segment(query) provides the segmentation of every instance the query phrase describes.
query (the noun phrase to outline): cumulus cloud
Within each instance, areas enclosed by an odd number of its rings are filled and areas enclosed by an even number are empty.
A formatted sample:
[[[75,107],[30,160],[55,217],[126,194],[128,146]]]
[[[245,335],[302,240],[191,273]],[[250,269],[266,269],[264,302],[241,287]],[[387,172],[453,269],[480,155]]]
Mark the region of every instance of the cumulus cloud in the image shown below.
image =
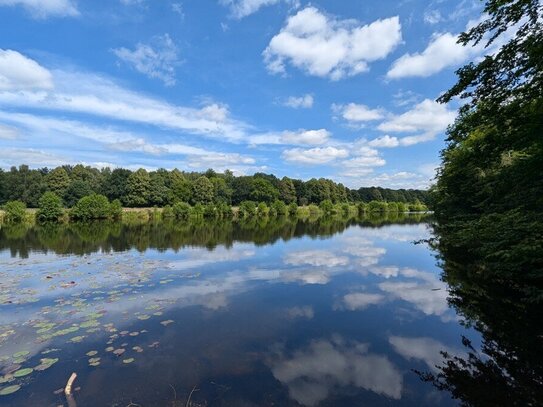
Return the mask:
[[[386,136],[379,137],[372,140],[368,142],[368,145],[372,147],[379,148],[391,148],[398,147],[400,144],[398,138],[389,136],[390,135],[384,135]]]
[[[438,103],[430,99],[427,99],[415,105],[411,110],[399,115],[393,115],[389,117],[378,126],[378,129],[384,132],[401,133],[418,133],[418,134],[404,137],[398,140],[400,145],[407,146],[434,139],[436,135],[445,131],[448,126],[454,122],[456,115],[454,111],[448,109],[446,105]]]
[[[465,47],[457,43],[458,36],[450,33],[443,33],[434,35],[427,46],[425,50],[420,53],[409,54],[405,54],[395,61],[390,69],[387,73],[387,77],[391,79],[396,79],[406,77],[427,77],[439,72],[448,67],[457,66],[461,64],[474,55],[480,52],[480,47]]]
[[[271,370],[276,379],[288,387],[290,396],[300,404],[306,406],[314,406],[327,399],[333,391],[337,391],[342,387],[346,388],[352,386],[364,389],[397,400],[401,398],[403,383],[402,375],[386,356],[369,353],[367,344],[356,342],[348,343],[339,337],[329,340],[322,339],[313,341],[305,348],[297,351],[290,355],[280,352],[271,359]]]
[[[295,109],[302,108],[310,108],[312,107],[314,103],[314,99],[312,95],[308,94],[298,97],[296,97],[292,96],[285,100],[284,105],[285,106],[290,107]]]
[[[347,120],[347,121],[356,123],[372,121],[383,119],[385,113],[380,109],[372,109],[362,104],[351,103],[346,105],[333,105],[332,108],[333,110],[341,115],[343,119]]]
[[[330,163],[338,159],[348,157],[349,153],[347,149],[328,146],[330,147],[320,147],[309,149],[294,148],[283,151],[282,156],[285,161],[292,163],[307,165],[318,165]]]
[[[319,267],[329,267],[344,266],[348,264],[349,260],[346,256],[338,256],[331,252],[328,251],[312,250],[310,251],[302,251],[290,253],[285,256],[284,261],[286,264],[299,266],[300,265],[309,265]]]
[[[369,69],[369,63],[386,57],[401,41],[401,26],[398,16],[377,20],[370,24],[363,26],[352,20],[340,20],[332,16],[327,16],[314,7],[308,7],[288,18],[285,25],[278,34],[274,36],[263,53],[264,59],[269,71],[275,74],[286,72],[286,67],[288,63],[310,75],[338,80],[345,77],[359,74]]]
[[[31,14],[35,18],[44,19],[50,17],[71,17],[79,15],[75,2],[71,0],[0,0],[0,6],[21,6]]]
[[[50,72],[35,61],[23,55],[16,51],[7,49],[0,49],[0,91],[24,91],[28,90],[53,89],[53,79]]]
[[[389,342],[393,347],[395,351],[407,360],[419,360],[424,362],[428,367],[434,371],[438,371],[437,366],[441,366],[444,360],[440,352],[446,352],[451,355],[459,355],[465,353],[457,349],[451,348],[434,339],[425,337],[411,337],[391,336],[389,338]]]
[[[180,62],[177,47],[169,35],[166,34],[162,36],[157,36],[153,38],[150,44],[137,43],[135,50],[130,50],[125,47],[113,49],[114,54],[121,60],[126,63],[139,72],[153,79],[160,79],[166,86],[172,86],[176,84],[175,73],[175,68]]]
[[[342,306],[346,309],[352,311],[358,310],[362,310],[372,305],[376,305],[381,303],[385,300],[385,296],[381,294],[375,294],[359,292],[357,293],[351,293],[343,296],[342,301]]]

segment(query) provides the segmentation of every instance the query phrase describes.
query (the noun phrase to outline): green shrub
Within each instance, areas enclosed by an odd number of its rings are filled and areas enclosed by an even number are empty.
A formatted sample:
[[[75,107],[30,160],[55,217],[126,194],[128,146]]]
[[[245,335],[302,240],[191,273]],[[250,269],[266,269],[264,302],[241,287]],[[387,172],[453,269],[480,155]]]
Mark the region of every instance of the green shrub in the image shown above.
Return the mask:
[[[270,210],[266,204],[265,202],[261,202],[258,204],[257,211],[258,216],[263,217],[268,216],[270,211]]]
[[[203,205],[199,203],[198,203],[193,207],[191,212],[192,216],[199,218],[203,217],[204,213],[205,213],[205,209]]]
[[[41,222],[58,222],[59,218],[63,215],[63,207],[61,198],[53,192],[45,192],[41,197],[39,201],[39,208],[37,212],[37,219]]]
[[[110,204],[110,215],[113,219],[118,220],[122,218],[123,213],[123,209],[121,201],[118,199],[114,199]]]
[[[19,201],[10,201],[5,204],[4,208],[5,212],[5,221],[13,223],[17,223],[25,221],[26,217],[26,203]]]
[[[233,214],[231,206],[223,202],[222,202],[217,205],[217,211],[220,217],[226,219],[227,219],[231,218]]]
[[[184,202],[176,202],[173,206],[172,210],[173,214],[176,219],[188,219],[191,213],[191,207],[188,203]]]
[[[298,209],[298,205],[294,202],[293,202],[288,205],[288,214],[291,216],[295,216],[297,213]]]
[[[277,216],[284,216],[288,213],[288,209],[286,205],[283,201],[277,200],[273,202],[272,207],[272,208]]]
[[[214,204],[207,204],[209,205],[205,205],[204,210],[203,216],[206,218],[217,218],[219,215],[218,211]]]
[[[256,213],[256,206],[255,202],[251,201],[244,201],[240,204],[239,211],[240,217],[250,217],[255,215]]]
[[[327,199],[327,200],[322,201],[319,206],[322,211],[324,215],[328,215],[332,214],[334,210],[334,206],[331,200]]]
[[[410,211],[419,212],[427,211],[429,209],[423,203],[418,200],[415,202],[410,204],[409,207]]]
[[[398,212],[403,213],[407,211],[408,209],[407,205],[405,203],[401,202],[397,202]]]
[[[363,202],[361,202],[357,204],[358,215],[361,216],[367,211],[367,205]]]
[[[110,204],[108,200],[104,195],[96,194],[91,194],[91,195],[81,198],[71,210],[70,215],[71,219],[87,221],[85,220],[106,219],[111,216],[110,208]]]
[[[348,203],[343,203],[341,206],[341,212],[343,216],[348,216],[350,212],[350,207]]]
[[[396,214],[399,210],[398,206],[396,202],[390,202],[387,204],[387,208],[388,212],[396,212]]]
[[[368,211],[371,212],[386,212],[388,208],[388,207],[386,202],[378,201],[370,201],[368,205]]]
[[[314,204],[310,204],[309,207],[308,206],[310,216],[318,216],[322,213],[321,212],[318,206]]]
[[[171,218],[175,216],[172,208],[170,205],[166,205],[163,209],[162,213],[162,217],[166,219],[167,218]]]

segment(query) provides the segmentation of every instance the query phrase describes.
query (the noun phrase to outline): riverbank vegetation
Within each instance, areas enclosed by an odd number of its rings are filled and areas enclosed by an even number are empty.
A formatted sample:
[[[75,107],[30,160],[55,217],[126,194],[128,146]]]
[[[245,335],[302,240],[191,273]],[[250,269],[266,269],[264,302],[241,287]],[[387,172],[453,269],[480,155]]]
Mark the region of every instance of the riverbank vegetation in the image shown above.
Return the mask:
[[[434,247],[438,251],[444,272],[443,278],[450,287],[450,302],[465,319],[466,323],[475,327],[483,334],[482,352],[476,350],[465,337],[462,341],[466,347],[466,357],[444,354],[444,363],[437,373],[426,373],[421,376],[462,401],[462,405],[477,406],[496,405],[519,406],[540,405],[543,398],[543,360],[540,350],[543,345],[543,331],[539,321],[543,320],[543,117],[543,6],[539,0],[487,0],[482,20],[459,37],[459,43],[465,46],[486,45],[489,55],[460,69],[457,84],[440,98],[445,103],[459,96],[465,102],[454,125],[448,131],[447,147],[442,153],[443,164],[431,194],[436,218]],[[505,43],[499,49],[489,52],[499,42]]]
[[[59,167],[52,169],[30,169],[26,164],[6,171],[0,170],[0,206],[10,201],[21,201],[29,208],[37,208],[41,197],[46,192],[52,192],[62,200],[63,207],[72,208],[81,198],[94,194],[103,195],[111,202],[117,200],[125,207],[160,207],[171,206],[178,202],[185,202],[194,206],[221,203],[238,206],[244,201],[263,202],[269,205],[278,200],[288,205],[294,203],[300,206],[320,203],[327,200],[337,203],[381,201],[411,203],[419,201],[425,205],[428,201],[428,192],[420,190],[395,190],[376,187],[352,189],[324,178],[305,181],[284,177],[280,179],[273,175],[258,173],[251,176],[234,176],[232,172],[217,173],[211,169],[203,173],[161,169],[149,172],[143,168],[135,171],[119,168],[113,169],[107,168],[99,169],[81,165]]]

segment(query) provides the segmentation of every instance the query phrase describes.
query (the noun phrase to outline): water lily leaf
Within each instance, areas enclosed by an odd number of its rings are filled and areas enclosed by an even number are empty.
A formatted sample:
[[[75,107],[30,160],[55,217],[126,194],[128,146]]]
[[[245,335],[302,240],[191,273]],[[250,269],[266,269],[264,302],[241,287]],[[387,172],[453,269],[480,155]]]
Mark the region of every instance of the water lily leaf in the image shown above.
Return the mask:
[[[85,337],[86,336],[77,336],[72,338],[71,337],[70,342],[76,343],[78,343],[82,342]]]
[[[139,346],[134,346],[132,349],[137,352],[139,353],[143,352],[143,348],[142,348]]]
[[[10,386],[0,389],[0,396],[3,396],[12,394],[18,391],[21,387],[20,385],[13,385],[11,386]]]
[[[28,355],[31,353],[28,351],[21,351],[19,352],[18,352],[14,354],[13,355],[14,358],[20,358]]]
[[[139,334],[139,332],[132,332],[128,335],[135,337],[133,336],[138,336]]]
[[[107,352],[110,352],[114,351],[114,347],[110,347],[112,346],[108,347],[104,350]]]
[[[147,320],[151,317],[149,315],[145,315],[146,314],[142,315],[139,315],[137,318],[140,320]]]
[[[98,353],[97,351],[93,350],[94,351],[90,351],[85,354],[90,357],[97,355]]]
[[[134,362],[135,359],[133,358],[127,358],[129,359],[124,359],[123,362],[125,364],[129,364],[133,362]]]
[[[171,324],[175,322],[172,320],[167,320],[160,322],[163,326],[169,326],[167,325]]]
[[[120,348],[115,350],[114,349],[113,353],[118,356],[122,355],[127,350]]]
[[[35,367],[34,370],[41,371],[45,370],[51,367],[51,366],[59,361],[59,359],[57,358],[51,359],[53,358],[45,358],[40,360],[41,364]]]
[[[30,374],[34,371],[32,368],[26,368],[18,370],[17,371],[13,373],[13,376],[17,378],[26,376]]]
[[[3,376],[0,376],[0,384],[6,383],[12,381],[14,378],[15,377],[11,374],[7,374]]]

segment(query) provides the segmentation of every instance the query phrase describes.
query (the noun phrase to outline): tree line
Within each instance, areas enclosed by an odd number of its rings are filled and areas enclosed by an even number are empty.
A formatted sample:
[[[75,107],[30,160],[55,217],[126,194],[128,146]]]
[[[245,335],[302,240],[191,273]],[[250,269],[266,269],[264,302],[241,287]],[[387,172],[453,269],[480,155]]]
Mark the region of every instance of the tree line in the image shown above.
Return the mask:
[[[53,168],[30,169],[26,164],[6,171],[0,169],[0,205],[13,201],[22,201],[27,207],[34,208],[40,207],[40,200],[46,192],[51,192],[60,198],[63,206],[71,208],[82,198],[94,194],[104,195],[110,201],[119,201],[124,207],[162,207],[180,202],[205,205],[222,203],[237,206],[246,201],[270,204],[278,200],[288,205],[292,203],[299,205],[319,204],[328,200],[335,204],[339,203],[380,201],[406,203],[428,203],[428,192],[423,190],[403,189],[396,190],[377,187],[350,189],[341,184],[323,178],[306,181],[284,177],[280,179],[273,175],[261,173],[257,173],[251,176],[235,176],[230,170],[220,174],[210,169],[205,172],[187,172],[176,169],[170,171],[163,169],[152,171],[141,169],[134,171],[122,168],[105,168],[101,169],[80,165],[66,165]]]

